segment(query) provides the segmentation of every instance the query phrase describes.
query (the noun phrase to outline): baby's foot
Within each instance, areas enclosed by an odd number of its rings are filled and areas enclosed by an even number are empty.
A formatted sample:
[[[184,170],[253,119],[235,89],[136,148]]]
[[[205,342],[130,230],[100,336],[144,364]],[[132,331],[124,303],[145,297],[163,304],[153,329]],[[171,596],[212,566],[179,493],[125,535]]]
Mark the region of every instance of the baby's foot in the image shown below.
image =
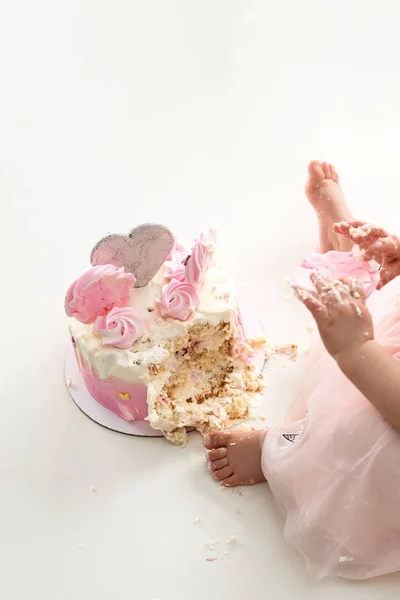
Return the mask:
[[[332,229],[334,224],[341,221],[347,221],[352,220],[352,216],[341,189],[338,176],[334,167],[327,163],[321,163],[317,161],[312,161],[308,166],[308,179],[306,183],[305,190],[308,200],[313,207],[317,215],[319,223],[320,245],[320,251],[324,253],[330,250],[349,251],[352,247],[352,242],[333,232]]]
[[[213,433],[206,437],[204,444],[206,448],[210,451],[207,456],[208,466],[214,477],[228,487],[242,485],[251,485],[265,481],[261,466],[262,443],[266,434],[266,430],[254,430],[256,431],[245,432],[241,431],[230,433]]]

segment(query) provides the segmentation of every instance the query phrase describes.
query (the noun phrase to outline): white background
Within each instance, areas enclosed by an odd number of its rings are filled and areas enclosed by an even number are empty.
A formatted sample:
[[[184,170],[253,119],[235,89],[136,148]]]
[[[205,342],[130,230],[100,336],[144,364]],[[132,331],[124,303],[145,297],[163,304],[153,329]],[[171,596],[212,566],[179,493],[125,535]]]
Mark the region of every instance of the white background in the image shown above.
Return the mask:
[[[203,466],[200,439],[193,435],[187,449],[177,449],[163,440],[131,438],[104,430],[87,419],[70,400],[62,376],[67,337],[62,298],[69,283],[87,267],[92,244],[109,232],[124,232],[141,221],[166,223],[176,233],[190,238],[211,224],[221,228],[221,252],[237,279],[240,296],[261,319],[272,341],[297,341],[302,349],[307,342],[308,315],[290,299],[283,279],[317,240],[314,217],[302,193],[306,162],[315,157],[335,162],[356,215],[395,226],[399,204],[400,91],[398,1],[343,0],[0,0],[0,134],[1,261],[0,595],[3,600],[38,599],[237,600],[277,597],[283,600],[389,599],[398,594],[398,575],[361,584],[342,581],[311,582],[303,563],[282,541],[282,522],[266,485],[221,493]],[[305,357],[293,364],[287,360],[273,361],[268,367],[265,409],[270,420],[281,418],[299,385]],[[232,534],[238,536],[235,548],[224,544]],[[213,551],[205,547],[205,541],[220,539]],[[225,559],[207,563],[209,556],[221,556]]]

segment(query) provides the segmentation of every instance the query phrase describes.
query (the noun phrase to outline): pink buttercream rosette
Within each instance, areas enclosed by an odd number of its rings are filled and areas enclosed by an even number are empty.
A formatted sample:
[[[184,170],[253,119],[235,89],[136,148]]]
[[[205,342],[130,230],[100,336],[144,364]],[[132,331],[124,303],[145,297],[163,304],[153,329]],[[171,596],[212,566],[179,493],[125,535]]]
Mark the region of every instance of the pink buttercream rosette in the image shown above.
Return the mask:
[[[301,264],[288,279],[290,285],[295,288],[315,292],[315,288],[310,278],[311,273],[316,272],[334,279],[342,278],[343,277],[356,280],[364,286],[366,296],[369,297],[376,288],[379,280],[379,267],[375,263],[363,261],[355,252],[347,252],[329,251],[323,254],[313,253],[302,260]]]
[[[175,237],[173,247],[169,255],[166,260],[168,261],[172,259],[178,253],[184,253],[188,254],[184,245],[179,239],[179,238]]]
[[[103,346],[113,346],[120,349],[128,349],[138,339],[144,335],[144,324],[133,308],[129,307],[114,307],[106,316],[98,317],[94,324],[94,331],[98,333],[102,339]]]
[[[126,272],[123,267],[119,268],[113,265],[100,265],[92,268],[88,270],[80,277],[72,283],[67,292],[65,300],[65,310],[68,316],[73,317],[85,324],[92,323],[100,316],[104,316],[116,306],[121,307],[128,303],[130,291],[135,283],[135,278],[133,274]]]
[[[185,281],[185,267],[188,256],[188,253],[185,251],[176,251],[172,256],[171,260],[166,263],[164,274],[164,278],[170,281],[170,280],[175,279],[181,282]]]
[[[199,304],[199,297],[195,288],[190,284],[186,282],[181,282],[173,278],[169,283],[163,286],[160,300],[155,303],[161,316],[165,318],[169,317],[178,320],[185,321],[192,316]]]

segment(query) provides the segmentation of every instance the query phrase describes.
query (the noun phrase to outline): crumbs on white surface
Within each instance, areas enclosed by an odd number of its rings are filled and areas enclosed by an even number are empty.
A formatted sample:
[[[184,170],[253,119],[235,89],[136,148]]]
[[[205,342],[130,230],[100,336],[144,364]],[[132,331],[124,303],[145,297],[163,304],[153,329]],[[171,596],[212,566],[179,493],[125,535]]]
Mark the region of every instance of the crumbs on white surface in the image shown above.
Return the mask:
[[[221,542],[219,541],[221,540],[216,540],[212,541],[212,540],[210,541],[206,541],[205,545],[208,549],[213,550],[215,545]]]
[[[290,359],[294,361],[297,359],[298,353],[298,347],[296,344],[290,343],[285,343],[287,344],[277,345],[279,346],[274,346],[272,350],[274,354],[282,354],[289,357]]]
[[[236,544],[237,540],[237,536],[236,535],[232,535],[226,543],[230,545],[232,545]]]
[[[194,524],[200,524],[201,522],[201,517],[199,516],[198,515],[195,519]]]
[[[314,331],[316,329],[316,325],[313,323],[309,323],[306,327],[306,331],[310,332],[310,333]]]
[[[78,545],[78,549],[82,551],[85,550],[86,550],[86,544],[82,544],[82,543]]]
[[[204,453],[198,454],[192,452],[192,453],[189,454],[188,463],[191,464],[195,465],[197,464],[204,463],[206,460]]]
[[[218,560],[218,557],[208,557],[207,556],[206,561],[211,562]]]
[[[236,508],[236,514],[241,514],[241,512],[240,508]]]
[[[339,563],[345,563],[352,562],[354,559],[354,557],[350,556],[340,556],[338,560]]]
[[[66,380],[66,385],[68,388],[72,388],[73,386],[72,380],[69,376]]]
[[[98,493],[98,489],[94,486],[92,486],[94,485],[90,486],[90,489],[93,494],[94,494]]]
[[[305,346],[303,350],[304,354],[308,355],[310,352],[310,346]]]

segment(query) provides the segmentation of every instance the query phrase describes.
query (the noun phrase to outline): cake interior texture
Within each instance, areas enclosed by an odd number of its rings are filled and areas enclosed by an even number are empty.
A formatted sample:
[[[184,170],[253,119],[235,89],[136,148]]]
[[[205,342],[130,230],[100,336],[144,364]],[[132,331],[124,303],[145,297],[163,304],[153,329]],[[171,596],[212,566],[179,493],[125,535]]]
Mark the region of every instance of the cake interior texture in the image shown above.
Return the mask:
[[[149,421],[154,428],[163,430],[167,438],[180,445],[185,444],[187,439],[186,428],[195,428],[203,434],[229,427],[234,423],[254,416],[254,394],[261,391],[262,387],[261,381],[251,361],[243,362],[243,357],[235,354],[235,344],[236,338],[229,323],[222,323],[214,327],[207,324],[196,324],[189,329],[185,338],[178,340],[170,346],[168,359],[155,370],[156,377],[150,381],[148,398],[149,406]],[[252,347],[245,350],[252,356]],[[240,352],[244,352],[243,345]]]

